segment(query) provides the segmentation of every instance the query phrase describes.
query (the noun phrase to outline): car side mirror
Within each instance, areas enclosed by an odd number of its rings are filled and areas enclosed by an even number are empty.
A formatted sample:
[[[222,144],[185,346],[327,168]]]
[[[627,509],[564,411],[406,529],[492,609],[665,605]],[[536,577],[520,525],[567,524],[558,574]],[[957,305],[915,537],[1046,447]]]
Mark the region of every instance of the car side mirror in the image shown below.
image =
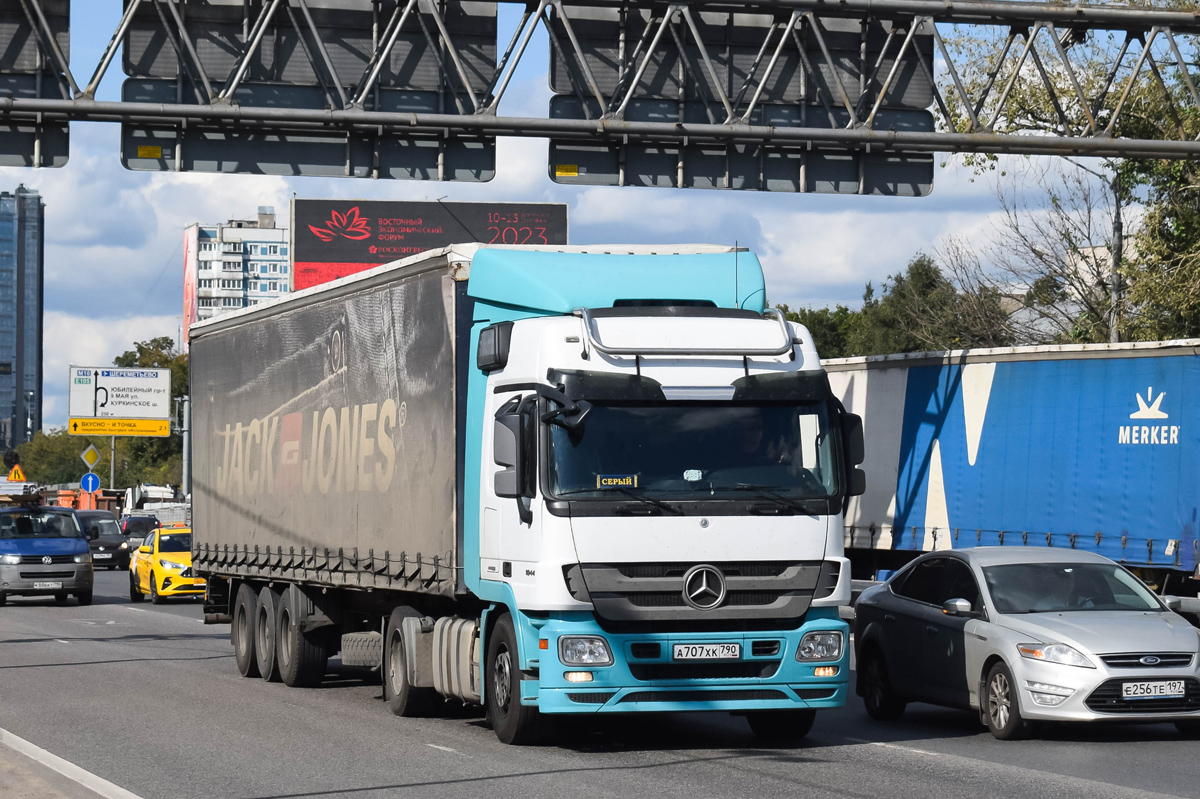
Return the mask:
[[[942,606],[943,613],[949,616],[962,617],[976,615],[971,604],[968,600],[961,598],[953,598],[945,601]]]
[[[1160,597],[1162,601],[1169,611],[1178,612],[1182,609],[1182,602],[1181,597],[1170,595]]]
[[[493,457],[495,464],[505,468],[495,474],[494,489],[497,496],[505,498],[516,498],[522,496],[525,483],[521,447],[521,417],[518,411],[519,397],[502,406],[495,417],[493,448]]]
[[[149,554],[152,550],[150,546],[142,545],[144,546],[139,547],[138,552],[140,553]]]

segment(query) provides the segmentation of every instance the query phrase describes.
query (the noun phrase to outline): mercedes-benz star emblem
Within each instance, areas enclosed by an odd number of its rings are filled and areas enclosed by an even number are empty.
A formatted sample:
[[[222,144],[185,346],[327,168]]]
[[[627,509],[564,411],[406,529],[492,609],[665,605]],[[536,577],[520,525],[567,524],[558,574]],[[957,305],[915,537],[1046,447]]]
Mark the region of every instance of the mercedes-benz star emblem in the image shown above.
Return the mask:
[[[1162,660],[1156,656],[1151,655],[1140,658],[1140,663],[1149,666],[1158,665]]]
[[[52,563],[53,562],[52,557],[48,556],[44,556],[42,559],[42,563],[47,565]]]
[[[683,600],[689,605],[699,610],[711,610],[720,606],[726,598],[726,587],[725,578],[722,572],[713,565],[701,564],[690,569],[684,576]]]

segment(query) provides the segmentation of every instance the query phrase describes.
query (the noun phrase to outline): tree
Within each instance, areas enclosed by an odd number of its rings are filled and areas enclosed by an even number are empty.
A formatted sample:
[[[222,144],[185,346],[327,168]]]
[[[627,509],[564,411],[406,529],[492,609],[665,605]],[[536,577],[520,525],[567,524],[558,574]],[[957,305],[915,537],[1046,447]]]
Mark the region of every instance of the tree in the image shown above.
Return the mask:
[[[109,437],[93,437],[70,435],[64,428],[48,432],[38,431],[30,441],[21,444],[17,448],[23,470],[30,481],[43,485],[78,483],[86,468],[80,457],[89,445],[94,445],[102,456],[94,470],[101,478],[101,484],[107,486],[109,482],[110,442]],[[130,470],[131,460],[129,452],[131,439],[117,438],[115,486],[123,487],[138,481]]]
[[[818,354],[822,358],[840,358],[853,356],[849,342],[861,318],[861,313],[840,304],[833,308],[800,308],[793,310],[786,304],[775,306],[784,313],[788,320],[802,324],[809,331]]]

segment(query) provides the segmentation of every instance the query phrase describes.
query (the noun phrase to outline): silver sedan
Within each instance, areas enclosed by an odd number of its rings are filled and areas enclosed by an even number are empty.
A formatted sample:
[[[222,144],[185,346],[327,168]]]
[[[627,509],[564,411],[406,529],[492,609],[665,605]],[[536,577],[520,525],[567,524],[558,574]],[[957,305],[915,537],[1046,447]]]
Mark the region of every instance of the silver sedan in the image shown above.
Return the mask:
[[[863,592],[856,606],[857,690],[871,716],[882,721],[899,717],[910,700],[973,709],[998,739],[1026,736],[1034,720],[1174,722],[1185,735],[1200,734],[1200,632],[1177,613],[1178,599],[1157,597],[1127,569],[1101,556],[1079,551],[1029,547],[985,547],[924,554],[885,582]]]

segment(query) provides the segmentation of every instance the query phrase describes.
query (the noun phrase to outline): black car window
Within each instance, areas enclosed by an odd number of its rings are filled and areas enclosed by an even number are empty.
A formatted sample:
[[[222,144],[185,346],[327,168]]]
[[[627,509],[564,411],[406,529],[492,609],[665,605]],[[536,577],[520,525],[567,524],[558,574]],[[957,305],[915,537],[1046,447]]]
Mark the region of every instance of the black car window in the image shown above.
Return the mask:
[[[170,533],[164,532],[160,534],[159,543],[159,551],[163,553],[182,553],[191,551],[191,533]]]
[[[941,557],[927,560],[918,563],[910,569],[900,585],[893,588],[893,592],[900,596],[930,604],[940,604],[941,582],[947,559]]]
[[[974,610],[980,610],[978,585],[969,567],[963,562],[953,558],[947,558],[945,567],[943,571],[942,587],[939,598],[935,604],[941,604],[950,599],[960,598],[968,600]]]

